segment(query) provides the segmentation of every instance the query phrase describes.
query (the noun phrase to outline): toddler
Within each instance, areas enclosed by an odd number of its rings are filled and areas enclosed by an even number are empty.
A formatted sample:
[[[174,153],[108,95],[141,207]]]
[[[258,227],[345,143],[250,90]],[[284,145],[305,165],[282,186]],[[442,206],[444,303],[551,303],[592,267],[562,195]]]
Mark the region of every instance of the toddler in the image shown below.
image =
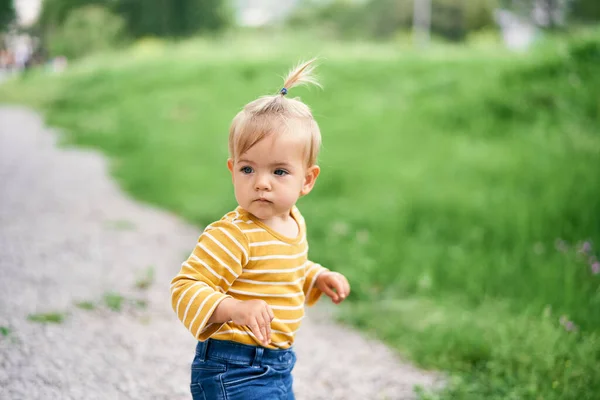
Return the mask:
[[[320,130],[307,105],[297,99],[286,98],[288,91],[298,85],[307,83],[318,84],[312,75],[314,59],[292,70],[284,82],[283,88],[275,95],[262,97],[248,104],[235,116],[230,127],[228,168],[232,176],[237,208],[206,227],[193,251],[171,283],[172,305],[179,319],[198,341],[191,369],[191,391],[193,399],[245,399],[294,399],[291,373],[296,360],[293,348],[294,338],[304,316],[304,305],[314,305],[324,292],[337,305],[350,294],[349,282],[342,274],[331,271],[308,259],[305,221],[295,204],[300,197],[311,192],[321,170],[316,163],[321,141]]]

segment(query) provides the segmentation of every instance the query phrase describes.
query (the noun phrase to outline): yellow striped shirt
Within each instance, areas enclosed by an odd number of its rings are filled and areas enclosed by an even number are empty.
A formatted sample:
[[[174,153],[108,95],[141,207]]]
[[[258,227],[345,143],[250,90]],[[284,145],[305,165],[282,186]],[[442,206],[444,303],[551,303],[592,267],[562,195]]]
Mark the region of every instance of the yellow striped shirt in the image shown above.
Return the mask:
[[[232,322],[207,324],[207,322],[219,303],[227,297],[243,300],[261,299],[267,302],[275,314],[275,319],[271,322],[272,342],[270,348],[290,348],[304,316],[304,305],[312,306],[319,299],[321,292],[315,285],[316,277],[327,269],[308,260],[305,221],[295,206],[290,213],[300,228],[296,238],[288,238],[274,231],[240,206],[217,221],[206,227],[193,251],[171,283],[172,306],[178,317],[190,332],[199,340],[204,341],[210,338],[233,341],[245,344],[261,345],[247,326],[238,325]]]

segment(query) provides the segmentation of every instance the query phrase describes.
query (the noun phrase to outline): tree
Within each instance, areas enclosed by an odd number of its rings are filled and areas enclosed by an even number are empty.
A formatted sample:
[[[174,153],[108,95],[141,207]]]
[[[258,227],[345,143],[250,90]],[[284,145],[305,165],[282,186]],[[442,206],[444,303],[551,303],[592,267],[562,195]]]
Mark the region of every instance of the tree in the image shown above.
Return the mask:
[[[5,31],[15,19],[16,15],[13,0],[0,0],[0,32]]]
[[[571,6],[571,14],[574,19],[585,22],[596,22],[600,21],[600,0],[573,0],[573,4]]]
[[[113,9],[127,21],[128,30],[133,37],[147,36],[184,36],[203,31],[214,31],[223,27],[227,21],[223,0],[119,0],[113,2]]]
[[[501,6],[531,20],[538,25],[551,29],[567,26],[570,22],[596,22],[600,21],[600,0],[501,0]]]
[[[70,13],[82,7],[90,5],[107,5],[111,0],[43,0],[40,15],[37,23],[37,27],[44,38],[49,38],[52,34],[60,29],[65,22]]]
[[[46,33],[54,30],[63,24],[70,13],[79,8],[89,5],[99,5],[120,16],[125,20],[127,32],[133,37],[150,36],[183,36],[202,31],[210,31],[217,30],[225,25],[227,21],[224,5],[227,0],[44,0],[39,23],[42,30]]]
[[[121,42],[124,24],[123,18],[111,12],[105,7],[97,5],[88,5],[77,9],[70,13],[63,24],[60,27],[52,36],[49,47],[52,54],[63,55],[72,58],[83,56],[94,52],[111,49],[117,47]]]

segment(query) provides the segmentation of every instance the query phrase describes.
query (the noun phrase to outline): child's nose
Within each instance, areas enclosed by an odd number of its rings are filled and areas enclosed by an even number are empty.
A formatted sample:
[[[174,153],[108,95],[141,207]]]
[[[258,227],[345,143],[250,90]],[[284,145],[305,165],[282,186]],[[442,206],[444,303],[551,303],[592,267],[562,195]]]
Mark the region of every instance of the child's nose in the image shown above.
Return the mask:
[[[269,177],[264,174],[258,174],[255,183],[255,190],[270,190],[271,187]]]

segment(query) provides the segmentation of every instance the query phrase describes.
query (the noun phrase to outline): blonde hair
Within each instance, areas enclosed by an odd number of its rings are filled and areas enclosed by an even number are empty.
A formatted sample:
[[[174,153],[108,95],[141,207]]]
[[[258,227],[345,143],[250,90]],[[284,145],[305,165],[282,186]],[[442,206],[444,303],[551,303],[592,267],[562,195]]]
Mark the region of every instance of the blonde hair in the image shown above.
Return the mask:
[[[321,87],[313,75],[315,58],[306,62],[301,63],[290,71],[284,82],[283,88],[276,95],[263,96],[247,104],[234,118],[231,124],[229,134],[229,156],[235,160],[263,139],[272,135],[291,135],[301,138],[305,144],[304,154],[308,167],[316,164],[318,154],[321,144],[321,136],[319,127],[313,116],[309,107],[297,98],[286,98],[285,96],[290,89],[303,84],[311,84]]]

